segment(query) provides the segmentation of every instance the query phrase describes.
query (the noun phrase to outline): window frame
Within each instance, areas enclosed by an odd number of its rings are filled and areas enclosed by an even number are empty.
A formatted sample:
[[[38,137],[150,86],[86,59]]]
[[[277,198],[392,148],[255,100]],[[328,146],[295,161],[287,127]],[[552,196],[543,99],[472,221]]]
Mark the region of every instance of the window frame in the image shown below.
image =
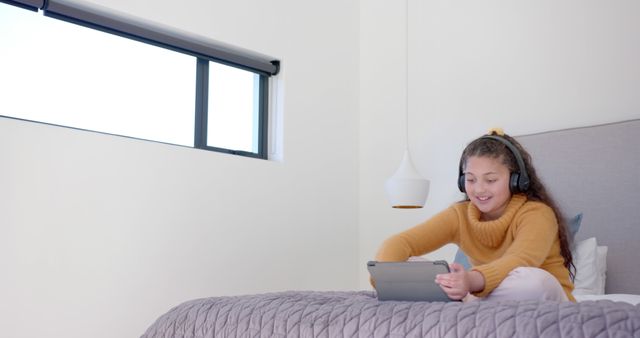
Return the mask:
[[[268,99],[269,91],[269,81],[268,77],[262,74],[256,74],[259,76],[258,103],[258,152],[252,152],[216,147],[208,145],[208,108],[209,62],[216,62],[209,59],[197,58],[196,91],[195,123],[194,142],[194,148],[202,149],[219,152],[256,158],[267,159],[268,151],[268,111],[269,103]]]

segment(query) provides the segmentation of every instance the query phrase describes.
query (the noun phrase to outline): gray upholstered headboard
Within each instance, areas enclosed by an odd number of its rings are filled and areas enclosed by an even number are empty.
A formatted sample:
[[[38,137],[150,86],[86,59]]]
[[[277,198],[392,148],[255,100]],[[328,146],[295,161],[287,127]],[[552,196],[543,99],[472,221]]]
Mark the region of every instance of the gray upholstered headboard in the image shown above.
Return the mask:
[[[640,294],[640,119],[616,123],[580,128],[554,131],[516,137],[530,153],[533,159],[533,164],[545,185],[557,202],[567,218],[583,212],[582,225],[576,237],[577,241],[595,236],[599,245],[608,245],[606,293],[619,293]]]

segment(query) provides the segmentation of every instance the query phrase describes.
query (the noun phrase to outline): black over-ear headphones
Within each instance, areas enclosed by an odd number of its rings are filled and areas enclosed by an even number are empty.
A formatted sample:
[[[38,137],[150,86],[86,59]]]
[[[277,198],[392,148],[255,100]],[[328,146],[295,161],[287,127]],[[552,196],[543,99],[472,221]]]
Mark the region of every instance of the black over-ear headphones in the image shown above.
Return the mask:
[[[518,193],[527,191],[530,184],[530,180],[526,170],[523,158],[517,148],[510,142],[506,139],[502,137],[494,135],[486,135],[481,137],[481,139],[490,139],[498,141],[505,145],[509,149],[516,159],[518,167],[518,172],[511,173],[510,178],[509,186],[511,193]],[[463,161],[461,160],[459,167],[458,187],[461,192],[466,193],[465,184],[465,176],[463,170]]]

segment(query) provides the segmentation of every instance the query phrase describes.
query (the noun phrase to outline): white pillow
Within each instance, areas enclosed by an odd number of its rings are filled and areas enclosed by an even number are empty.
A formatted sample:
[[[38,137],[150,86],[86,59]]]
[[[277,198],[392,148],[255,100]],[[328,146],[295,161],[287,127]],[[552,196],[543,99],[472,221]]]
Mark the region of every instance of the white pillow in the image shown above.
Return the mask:
[[[573,295],[592,295],[599,294],[601,286],[600,280],[600,276],[597,263],[597,242],[595,237],[592,237],[577,243],[572,252],[575,266],[577,271],[575,277]]]
[[[596,251],[597,256],[596,261],[598,269],[597,283],[598,295],[602,295],[605,294],[606,270],[607,265],[606,260],[607,255],[608,251],[608,246],[597,246]]]

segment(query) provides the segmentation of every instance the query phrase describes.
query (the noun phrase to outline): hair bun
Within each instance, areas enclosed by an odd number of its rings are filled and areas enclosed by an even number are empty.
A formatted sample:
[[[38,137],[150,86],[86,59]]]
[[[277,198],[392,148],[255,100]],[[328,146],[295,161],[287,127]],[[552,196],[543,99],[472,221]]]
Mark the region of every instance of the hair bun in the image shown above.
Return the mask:
[[[493,135],[504,136],[505,134],[502,128],[496,128],[498,127],[489,129],[488,135]]]

